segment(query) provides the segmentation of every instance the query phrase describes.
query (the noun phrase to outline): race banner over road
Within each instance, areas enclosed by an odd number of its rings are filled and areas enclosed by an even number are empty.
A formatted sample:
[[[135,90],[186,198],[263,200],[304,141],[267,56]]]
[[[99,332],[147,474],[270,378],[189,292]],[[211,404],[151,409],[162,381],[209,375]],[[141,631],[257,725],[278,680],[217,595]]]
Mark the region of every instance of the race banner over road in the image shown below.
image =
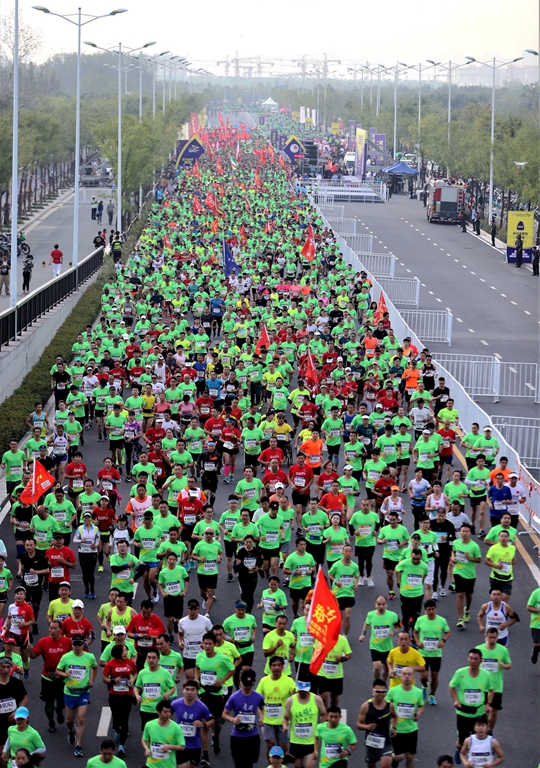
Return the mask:
[[[186,140],[179,140],[177,143],[177,153],[176,168],[181,167],[188,167],[193,165],[195,161],[205,153],[205,150],[198,136],[194,136],[190,139]]]

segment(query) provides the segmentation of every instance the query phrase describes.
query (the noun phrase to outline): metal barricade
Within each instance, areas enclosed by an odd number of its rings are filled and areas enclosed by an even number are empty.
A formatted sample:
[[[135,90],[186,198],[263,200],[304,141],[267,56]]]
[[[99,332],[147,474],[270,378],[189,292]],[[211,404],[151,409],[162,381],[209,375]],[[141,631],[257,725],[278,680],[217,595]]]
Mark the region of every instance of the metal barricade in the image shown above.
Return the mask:
[[[323,204],[319,204],[319,209],[322,215],[326,217],[343,218],[344,214],[344,205]]]
[[[405,322],[421,341],[423,347],[428,343],[446,343],[451,347],[452,329],[452,313],[447,310],[417,310],[403,309],[400,313]]]
[[[357,221],[353,218],[344,218],[328,217],[327,219],[328,223],[335,233],[347,236],[356,234],[356,227]]]
[[[498,402],[501,397],[516,398],[534,398],[535,403],[540,402],[540,396],[538,389],[539,367],[537,363],[507,362],[503,362],[495,357],[495,375],[498,379],[498,385],[496,389],[496,397],[495,402]]]
[[[468,355],[437,352],[437,363],[442,365],[458,380],[469,395],[473,397],[485,396],[498,397],[496,358],[490,355]]]
[[[393,255],[385,253],[357,253],[360,260],[364,265],[366,270],[370,272],[375,276],[380,277],[385,276],[390,277],[394,277],[395,271],[395,264],[396,260]]]
[[[345,233],[343,236],[348,246],[357,254],[371,254],[373,251],[373,235],[357,234],[350,235]]]
[[[536,470],[540,469],[540,418],[534,418],[493,415],[491,417],[492,425],[498,429],[508,443],[512,445],[520,456],[521,460],[526,467],[530,469]]]
[[[405,306],[419,307],[420,280],[416,277],[410,278],[385,276],[377,276],[378,281],[388,297],[393,303]]]

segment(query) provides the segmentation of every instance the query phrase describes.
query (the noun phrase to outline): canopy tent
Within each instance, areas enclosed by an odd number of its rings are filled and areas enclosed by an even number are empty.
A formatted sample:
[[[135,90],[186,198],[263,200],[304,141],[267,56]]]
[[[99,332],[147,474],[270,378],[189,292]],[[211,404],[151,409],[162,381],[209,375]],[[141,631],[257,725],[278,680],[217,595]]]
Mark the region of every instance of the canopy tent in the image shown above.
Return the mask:
[[[272,97],[269,97],[266,101],[262,102],[262,106],[263,110],[271,112],[277,112],[278,110],[278,106],[277,102],[272,99]]]
[[[390,166],[383,169],[383,172],[390,174],[405,175],[418,175],[418,171],[416,169],[412,168],[405,163],[401,161],[399,161]]]

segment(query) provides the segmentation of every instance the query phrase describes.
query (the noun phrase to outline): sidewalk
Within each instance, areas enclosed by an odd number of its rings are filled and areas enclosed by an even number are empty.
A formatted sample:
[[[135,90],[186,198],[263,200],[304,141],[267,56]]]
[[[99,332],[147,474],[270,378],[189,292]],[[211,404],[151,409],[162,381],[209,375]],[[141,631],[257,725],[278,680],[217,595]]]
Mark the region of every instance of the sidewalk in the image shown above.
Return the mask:
[[[467,222],[467,233],[476,238],[480,239],[490,247],[499,252],[503,257],[506,264],[506,252],[507,244],[495,237],[495,246],[492,245],[491,240],[491,235],[483,230],[481,228],[479,236],[474,233],[471,226]],[[523,263],[523,267],[532,272],[532,265]],[[515,266],[511,264],[510,266]]]

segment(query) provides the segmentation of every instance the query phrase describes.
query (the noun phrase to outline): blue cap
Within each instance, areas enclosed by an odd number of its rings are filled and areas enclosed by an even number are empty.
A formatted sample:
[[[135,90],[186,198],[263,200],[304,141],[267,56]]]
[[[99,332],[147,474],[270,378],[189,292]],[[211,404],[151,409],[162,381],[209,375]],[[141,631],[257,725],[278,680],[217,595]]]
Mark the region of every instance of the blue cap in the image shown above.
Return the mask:
[[[274,756],[279,757],[284,757],[284,751],[281,747],[277,746],[272,746],[269,752],[269,756],[272,757]]]
[[[310,691],[311,688],[311,684],[308,680],[307,682],[303,681],[297,681],[297,689],[300,691]]]
[[[14,714],[15,719],[22,718],[27,719],[25,718],[29,718],[29,713],[30,715],[28,708],[24,707],[19,707],[15,712],[15,716]]]

